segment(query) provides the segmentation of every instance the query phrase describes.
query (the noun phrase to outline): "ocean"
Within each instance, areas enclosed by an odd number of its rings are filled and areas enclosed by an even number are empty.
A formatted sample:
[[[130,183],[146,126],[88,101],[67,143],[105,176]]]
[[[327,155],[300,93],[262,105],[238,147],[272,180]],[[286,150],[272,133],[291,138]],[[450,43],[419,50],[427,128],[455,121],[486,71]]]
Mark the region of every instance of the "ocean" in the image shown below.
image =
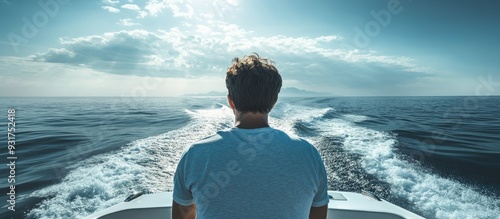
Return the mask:
[[[123,201],[133,191],[152,193],[172,190],[173,173],[182,151],[192,143],[219,130],[233,127],[233,116],[224,97],[135,98],[125,97],[1,97],[0,102],[0,135],[2,164],[0,170],[2,198],[1,218],[80,218]],[[500,218],[500,104],[500,97],[496,96],[472,97],[337,97],[281,98],[270,115],[270,125],[286,132],[306,139],[318,148],[327,169],[329,189],[358,192],[365,190],[427,218]],[[15,108],[15,157],[15,212],[8,210],[9,174],[7,141],[8,111]]]

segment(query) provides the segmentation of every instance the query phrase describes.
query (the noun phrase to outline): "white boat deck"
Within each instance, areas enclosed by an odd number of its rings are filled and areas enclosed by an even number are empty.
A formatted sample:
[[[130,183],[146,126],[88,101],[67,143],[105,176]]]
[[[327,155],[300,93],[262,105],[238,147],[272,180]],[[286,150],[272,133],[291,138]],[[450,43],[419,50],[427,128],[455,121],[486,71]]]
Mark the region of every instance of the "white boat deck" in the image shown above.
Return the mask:
[[[330,198],[328,214],[328,218],[342,218],[359,219],[363,218],[398,219],[406,218],[417,219],[421,219],[422,217],[384,200],[377,200],[376,197],[372,197],[358,193],[334,191],[328,191]],[[122,202],[111,207],[95,213],[84,219],[126,219],[130,218],[169,219],[171,214],[172,192],[161,192],[163,193],[149,194],[140,196],[128,202]]]

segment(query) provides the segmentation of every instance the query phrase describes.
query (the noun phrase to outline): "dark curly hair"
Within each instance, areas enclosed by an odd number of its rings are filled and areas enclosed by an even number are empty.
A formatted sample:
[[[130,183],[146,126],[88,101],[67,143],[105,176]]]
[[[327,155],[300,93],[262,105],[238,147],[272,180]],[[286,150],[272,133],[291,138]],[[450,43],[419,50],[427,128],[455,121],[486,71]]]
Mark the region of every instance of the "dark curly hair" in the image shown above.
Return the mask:
[[[258,54],[254,53],[254,54],[246,56],[242,58],[234,58],[230,67],[228,68],[225,80],[229,95],[233,102],[237,110],[243,113],[252,112],[269,113],[276,102],[282,85],[282,79],[278,71],[271,60],[265,58],[261,58]]]

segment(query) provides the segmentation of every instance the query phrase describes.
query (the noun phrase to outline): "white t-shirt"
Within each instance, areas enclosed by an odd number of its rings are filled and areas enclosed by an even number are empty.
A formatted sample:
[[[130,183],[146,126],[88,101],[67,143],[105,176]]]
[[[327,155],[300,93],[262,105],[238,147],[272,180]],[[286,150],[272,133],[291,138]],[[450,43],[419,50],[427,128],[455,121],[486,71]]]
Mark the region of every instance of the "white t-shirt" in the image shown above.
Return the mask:
[[[197,219],[246,218],[308,218],[311,207],[320,207],[328,204],[329,200],[327,192],[327,179],[324,165],[316,148],[303,139],[291,137],[280,130],[267,127],[255,129],[244,129],[234,128],[216,133],[194,144],[185,151],[178,165],[174,179],[174,185],[173,198],[176,203],[186,206],[196,203]]]

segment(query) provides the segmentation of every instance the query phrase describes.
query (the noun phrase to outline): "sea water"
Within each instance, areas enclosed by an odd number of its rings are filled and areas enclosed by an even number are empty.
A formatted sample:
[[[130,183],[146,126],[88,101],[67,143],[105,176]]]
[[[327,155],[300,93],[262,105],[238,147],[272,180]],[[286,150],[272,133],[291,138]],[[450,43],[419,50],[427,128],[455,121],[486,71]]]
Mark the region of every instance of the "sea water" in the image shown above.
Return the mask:
[[[320,97],[316,98],[281,98],[270,116],[270,125],[286,132],[306,139],[317,147],[326,165],[330,190],[354,191],[367,190],[387,200],[428,218],[500,218],[500,130],[500,97]],[[194,142],[219,130],[233,127],[233,114],[224,97],[140,98],[114,97],[36,98],[0,98],[0,141],[6,147],[0,151],[5,164],[7,164],[7,109],[16,109],[16,199],[15,212],[8,210],[9,203],[3,201],[0,218],[80,218],[118,203],[134,191],[152,193],[172,190],[172,180],[176,165],[184,149]],[[9,190],[7,180],[9,173],[8,165],[0,165],[0,174],[4,179],[1,188],[6,194]]]

